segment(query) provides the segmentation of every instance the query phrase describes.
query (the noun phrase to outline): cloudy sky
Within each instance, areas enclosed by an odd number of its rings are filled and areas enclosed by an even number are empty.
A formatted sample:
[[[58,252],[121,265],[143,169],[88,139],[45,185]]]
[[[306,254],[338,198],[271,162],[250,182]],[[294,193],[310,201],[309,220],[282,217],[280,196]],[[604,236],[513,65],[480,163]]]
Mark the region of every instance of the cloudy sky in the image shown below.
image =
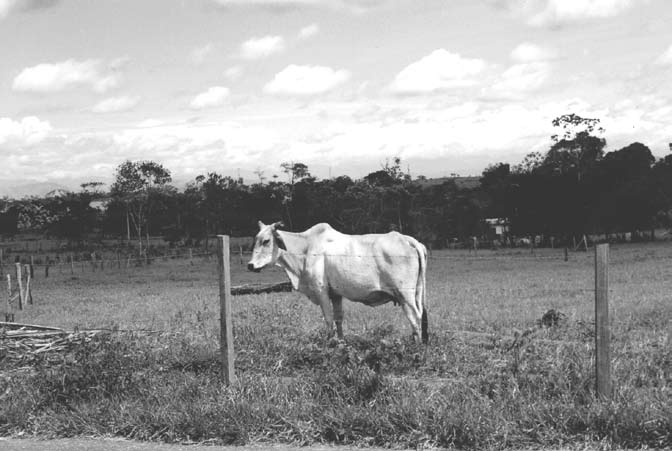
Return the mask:
[[[386,158],[399,156],[414,176],[479,175],[488,164],[501,161],[517,164],[526,153],[548,149],[552,118],[568,112],[601,119],[610,151],[638,140],[649,146],[657,157],[667,154],[672,137],[672,2],[668,0],[106,0],[0,0],[0,182],[52,181],[72,187],[87,181],[110,182],[116,167],[125,160],[153,159],[170,169],[178,185],[210,171],[257,180],[256,170],[268,178],[281,173],[281,162],[304,162],[319,178],[343,174],[358,177],[379,169]]]

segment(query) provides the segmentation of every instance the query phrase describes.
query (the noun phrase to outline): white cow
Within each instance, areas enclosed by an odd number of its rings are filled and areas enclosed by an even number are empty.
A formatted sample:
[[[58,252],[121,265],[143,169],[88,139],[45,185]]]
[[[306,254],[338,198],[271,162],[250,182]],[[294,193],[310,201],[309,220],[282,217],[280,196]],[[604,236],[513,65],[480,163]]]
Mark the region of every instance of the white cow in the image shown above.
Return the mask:
[[[400,304],[412,326],[414,339],[421,337],[424,344],[428,341],[428,325],[425,292],[427,254],[425,246],[412,237],[395,232],[384,234],[348,235],[338,232],[326,223],[318,224],[300,234],[279,230],[281,223],[266,225],[259,220],[260,231],[255,238],[253,254],[248,266],[250,271],[259,271],[267,265],[276,264],[285,270],[294,288],[304,294],[314,303],[320,306],[329,331],[333,333],[334,319],[338,338],[343,338],[342,324],[343,318],[342,298],[372,306],[378,306],[391,301]]]

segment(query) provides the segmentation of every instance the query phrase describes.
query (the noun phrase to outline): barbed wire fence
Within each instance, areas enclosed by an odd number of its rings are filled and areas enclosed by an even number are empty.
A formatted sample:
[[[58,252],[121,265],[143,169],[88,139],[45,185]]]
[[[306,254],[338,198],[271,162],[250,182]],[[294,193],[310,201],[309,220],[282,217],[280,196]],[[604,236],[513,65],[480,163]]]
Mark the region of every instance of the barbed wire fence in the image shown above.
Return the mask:
[[[170,265],[208,267],[212,273],[221,274],[222,269],[218,269],[214,259],[220,260],[219,251],[196,251],[183,248],[164,251],[162,255],[136,256],[120,252],[90,253],[88,260],[85,254],[77,254],[73,253],[52,257],[48,254],[36,255],[21,255],[18,262],[8,262],[0,251],[0,275],[7,275],[14,266],[21,268],[24,276],[28,276],[33,283],[40,278],[71,277],[94,273],[103,278],[108,274],[130,272],[145,272],[150,269],[160,272],[163,268],[160,262],[170,262]],[[556,261],[560,263],[568,261],[566,253],[561,249],[550,250],[546,249],[529,252],[522,250],[495,250],[472,252],[467,250],[438,252],[433,252],[428,258],[429,266],[438,262],[461,264],[465,262],[491,262],[495,264],[514,262],[545,263]],[[248,283],[243,286],[232,286],[229,281],[229,293],[233,295],[258,293],[260,289],[269,289],[265,292],[282,291],[291,291],[291,286],[286,280],[272,284],[257,282]],[[242,247],[227,246],[227,260],[230,265],[245,265],[251,252],[244,252]],[[579,286],[569,289],[573,292],[595,293],[596,297],[607,299],[609,290],[605,284],[598,295],[598,272],[603,271],[596,268],[595,287]],[[668,246],[665,252],[646,251],[641,259],[660,261],[672,261],[672,248]],[[574,252],[570,254],[569,265],[579,262],[586,265],[594,257],[592,252]],[[8,306],[17,300],[17,294],[13,292],[10,278],[7,301]],[[629,262],[619,258],[618,252],[612,252],[610,265],[617,265]],[[375,257],[371,255],[341,255],[341,257],[363,259]],[[608,334],[596,330],[595,337],[604,340],[608,338]],[[150,326],[142,329],[132,329],[155,332]],[[527,289],[520,287],[519,294],[524,295]],[[597,360],[608,361],[608,354]],[[608,317],[599,321],[608,325]],[[397,258],[416,258],[407,256],[397,256]],[[598,312],[596,307],[596,325],[598,322]],[[19,277],[14,285],[18,286]],[[637,283],[627,280],[628,284]],[[609,304],[601,300],[604,305]]]

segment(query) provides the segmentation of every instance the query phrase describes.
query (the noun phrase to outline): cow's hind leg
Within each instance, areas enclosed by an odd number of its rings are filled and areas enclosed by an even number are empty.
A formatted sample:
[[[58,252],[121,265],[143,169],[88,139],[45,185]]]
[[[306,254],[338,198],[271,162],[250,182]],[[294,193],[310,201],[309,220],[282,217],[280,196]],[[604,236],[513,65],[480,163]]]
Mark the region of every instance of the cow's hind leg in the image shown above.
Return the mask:
[[[342,326],[344,314],[343,311],[343,306],[342,297],[334,294],[330,294],[331,304],[332,302],[333,312],[337,335],[339,339],[343,340],[343,330]]]
[[[420,322],[421,320],[419,313],[413,305],[404,300],[401,303],[403,309],[412,328],[412,337],[414,342],[418,342],[421,336]]]

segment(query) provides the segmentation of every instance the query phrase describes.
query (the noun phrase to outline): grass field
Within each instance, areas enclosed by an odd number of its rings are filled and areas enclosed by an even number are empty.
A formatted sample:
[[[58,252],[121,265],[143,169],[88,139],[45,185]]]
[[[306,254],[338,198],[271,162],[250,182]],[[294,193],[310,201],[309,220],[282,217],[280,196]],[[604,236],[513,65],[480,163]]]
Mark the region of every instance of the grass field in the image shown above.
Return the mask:
[[[52,268],[47,280],[39,272],[33,285],[36,304],[17,314],[16,321],[68,328],[111,329],[58,362],[37,355],[20,362],[0,360],[0,434],[27,433],[48,436],[111,435],[147,440],[234,443],[265,442],[306,444],[327,443],[405,447],[434,446],[480,449],[595,444],[601,447],[672,447],[672,244],[660,243],[611,247],[610,294],[615,395],[612,400],[596,400],[593,388],[592,339],[594,269],[592,253],[575,253],[564,263],[561,251],[480,252],[477,259],[461,251],[435,252],[429,261],[428,288],[430,343],[426,348],[409,342],[410,330],[400,308],[388,305],[373,309],[353,303],[345,303],[345,344],[327,341],[319,309],[298,293],[275,293],[234,297],[234,312],[237,384],[227,389],[218,382],[219,302],[215,261],[166,260],[145,267],[99,272]],[[259,274],[247,273],[236,257],[232,263],[232,284],[285,281],[285,275],[275,267]],[[538,321],[551,308],[564,314],[558,326],[538,327]]]

